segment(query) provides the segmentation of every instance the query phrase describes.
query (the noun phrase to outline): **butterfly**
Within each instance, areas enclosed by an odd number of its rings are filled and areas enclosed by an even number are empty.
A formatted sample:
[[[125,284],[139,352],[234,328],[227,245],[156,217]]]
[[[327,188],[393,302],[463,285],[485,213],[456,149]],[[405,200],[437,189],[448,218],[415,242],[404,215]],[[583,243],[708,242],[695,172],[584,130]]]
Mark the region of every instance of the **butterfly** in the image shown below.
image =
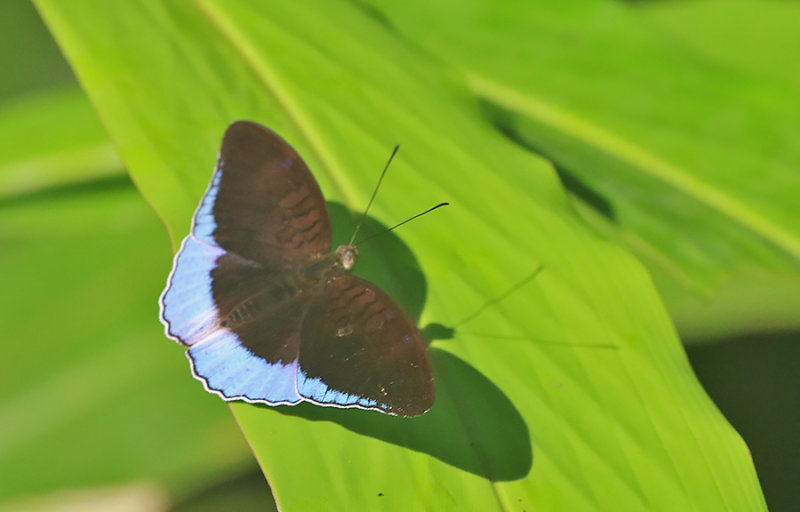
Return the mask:
[[[184,238],[160,300],[160,316],[167,336],[188,347],[187,354],[193,375],[210,391],[227,400],[294,405],[304,401],[326,406],[375,410],[396,416],[415,416],[427,412],[433,405],[435,390],[432,368],[426,345],[414,322],[386,293],[372,283],[351,273],[359,252],[354,244],[340,246],[333,252],[331,225],[321,189],[304,161],[286,141],[269,129],[254,122],[236,121],[225,131],[213,177],[194,215],[190,234]]]

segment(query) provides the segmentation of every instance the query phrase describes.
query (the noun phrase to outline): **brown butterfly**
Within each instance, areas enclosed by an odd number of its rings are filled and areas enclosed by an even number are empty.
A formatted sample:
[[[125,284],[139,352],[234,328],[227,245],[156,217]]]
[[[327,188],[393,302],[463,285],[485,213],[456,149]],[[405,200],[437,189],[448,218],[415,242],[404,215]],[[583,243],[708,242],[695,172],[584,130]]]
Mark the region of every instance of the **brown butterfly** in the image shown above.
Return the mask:
[[[226,129],[213,178],[193,218],[191,232],[183,241],[159,304],[167,336],[189,347],[187,353],[194,376],[203,382],[206,389],[228,400],[294,405],[304,400],[324,406],[365,408],[399,416],[424,414],[433,405],[435,388],[431,365],[425,343],[413,321],[383,290],[350,272],[359,254],[355,245],[343,245],[331,252],[331,228],[326,206],[318,184],[302,159],[284,139],[262,125],[240,120]]]

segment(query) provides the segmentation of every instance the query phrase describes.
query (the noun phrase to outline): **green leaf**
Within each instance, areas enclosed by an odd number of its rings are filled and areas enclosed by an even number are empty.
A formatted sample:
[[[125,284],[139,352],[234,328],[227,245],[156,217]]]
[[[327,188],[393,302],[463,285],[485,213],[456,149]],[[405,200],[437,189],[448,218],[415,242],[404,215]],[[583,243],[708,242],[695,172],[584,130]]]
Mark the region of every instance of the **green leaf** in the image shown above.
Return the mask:
[[[475,93],[483,97],[493,122],[524,147],[552,160],[583,216],[603,235],[626,245],[644,262],[652,273],[682,334],[691,339],[740,331],[798,327],[800,299],[800,226],[796,219],[796,192],[800,187],[800,150],[795,142],[800,131],[797,85],[745,74],[706,59],[668,37],[649,29],[623,4],[611,1],[581,0],[569,3],[479,2],[464,6],[456,2],[375,2],[395,29],[465,75]],[[704,30],[682,29],[698,40],[714,40],[705,28],[707,19],[742,35],[736,12],[729,18],[728,3],[715,2],[716,10],[709,4],[696,20]],[[666,11],[674,4],[697,10],[703,2],[667,2],[651,9]],[[781,299],[761,302],[776,283],[783,283]],[[793,45],[771,59],[794,62]],[[720,323],[713,321],[719,311],[735,312]],[[792,10],[767,3],[766,12]],[[753,289],[749,300],[742,301],[741,291]],[[761,307],[738,307],[743,302]]]
[[[778,0],[697,0],[690,2],[639,2],[637,13],[683,44],[691,48],[702,57],[725,67],[733,68],[758,79],[793,83],[794,87],[800,86],[800,68],[795,65],[796,48],[800,47],[800,33],[796,29],[796,21],[800,15],[800,7],[797,3]]]
[[[231,408],[270,482],[280,510],[629,510],[763,510],[765,506],[747,449],[698,385],[648,275],[630,255],[591,234],[572,209],[550,164],[510,143],[490,124],[461,80],[387,27],[379,14],[347,2],[145,2],[107,3],[37,0],[37,4],[79,76],[139,188],[167,225],[175,245],[188,231],[191,214],[208,181],[223,130],[234,119],[245,118],[265,123],[286,137],[306,159],[331,203],[336,238],[352,232],[345,207],[358,212],[366,203],[377,175],[394,142],[404,144],[373,208],[375,220],[388,225],[445,199],[453,206],[362,249],[361,270],[420,314],[421,323],[434,338],[431,349],[437,376],[437,401],[431,413],[416,419],[401,419],[365,411],[328,409],[309,405],[269,408],[236,403]]]
[[[88,180],[123,176],[122,165],[84,94],[80,89],[70,87],[7,100],[0,109],[0,200],[37,192],[47,188],[62,187]]]
[[[169,266],[169,246],[158,221],[124,175],[119,179],[65,187],[0,203],[0,264],[5,270],[0,305],[4,313],[2,383],[0,390],[0,422],[4,426],[0,442],[1,500],[69,488],[95,487],[142,479],[174,495],[187,493],[224,475],[241,471],[248,461],[248,453],[221,403],[201,393],[184,377],[185,361],[170,357],[170,345],[154,342],[164,336],[155,317],[154,297],[159,293]]]

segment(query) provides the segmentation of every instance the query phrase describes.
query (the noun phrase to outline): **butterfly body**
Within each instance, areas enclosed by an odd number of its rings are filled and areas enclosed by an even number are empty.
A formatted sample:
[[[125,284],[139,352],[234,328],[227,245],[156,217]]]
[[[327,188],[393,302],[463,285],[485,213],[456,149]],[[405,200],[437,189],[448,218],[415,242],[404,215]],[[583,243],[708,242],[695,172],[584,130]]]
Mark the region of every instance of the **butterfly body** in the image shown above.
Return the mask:
[[[189,347],[187,351],[194,375],[210,390],[227,400],[238,399],[275,405],[307,401],[323,405],[372,409],[394,415],[409,416],[425,413],[433,403],[434,393],[432,370],[426,347],[415,325],[395,302],[375,285],[350,273],[359,253],[354,245],[344,245],[331,252],[331,228],[321,191],[304,162],[285,140],[259,124],[242,121],[232,124],[226,131],[214,176],[193,218],[192,229],[177,253],[168,284],[160,300],[162,320],[168,336]]]

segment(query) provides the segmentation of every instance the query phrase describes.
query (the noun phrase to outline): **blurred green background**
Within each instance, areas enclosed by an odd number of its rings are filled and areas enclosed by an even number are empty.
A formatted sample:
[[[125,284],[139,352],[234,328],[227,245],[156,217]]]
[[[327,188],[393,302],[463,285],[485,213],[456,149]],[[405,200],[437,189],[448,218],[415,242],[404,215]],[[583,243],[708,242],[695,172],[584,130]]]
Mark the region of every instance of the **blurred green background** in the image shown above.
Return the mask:
[[[79,509],[121,507],[180,510],[263,509],[272,502],[267,486],[226,405],[186,378],[186,362],[173,356],[177,348],[164,340],[155,302],[171,264],[171,249],[165,229],[133,186],[69,68],[29,1],[6,0],[0,8],[0,134],[0,247],[5,332],[0,373],[5,384],[0,391],[0,510],[42,509],[67,501],[76,502]],[[794,309],[797,292],[792,285],[734,282],[725,290],[726,299],[700,306],[680,290],[671,290],[656,269],[655,276],[674,316],[693,367],[708,393],[749,445],[768,505],[774,511],[800,509],[796,484],[800,479],[800,374],[797,324],[780,308]],[[794,27],[773,3],[767,17],[752,18],[752,2],[665,1],[628,3],[646,30],[659,31],[692,54],[796,89],[800,74],[793,60],[800,40],[790,34]],[[558,153],[558,144],[534,122],[509,121],[502,105],[486,103],[487,115],[513,137],[552,160],[578,203],[594,208],[603,185],[577,173],[582,159],[597,156]],[[590,224],[593,214],[584,210]]]
[[[272,505],[268,487],[225,402],[199,389],[194,379],[186,379],[187,364],[179,348],[164,338],[156,303],[171,265],[172,253],[167,232],[131,182],[83,92],[32,4],[25,0],[11,0],[0,5],[0,62],[4,71],[0,84],[0,243],[3,319],[8,329],[2,343],[0,417],[0,510],[72,509],[77,510],[269,510]]]

